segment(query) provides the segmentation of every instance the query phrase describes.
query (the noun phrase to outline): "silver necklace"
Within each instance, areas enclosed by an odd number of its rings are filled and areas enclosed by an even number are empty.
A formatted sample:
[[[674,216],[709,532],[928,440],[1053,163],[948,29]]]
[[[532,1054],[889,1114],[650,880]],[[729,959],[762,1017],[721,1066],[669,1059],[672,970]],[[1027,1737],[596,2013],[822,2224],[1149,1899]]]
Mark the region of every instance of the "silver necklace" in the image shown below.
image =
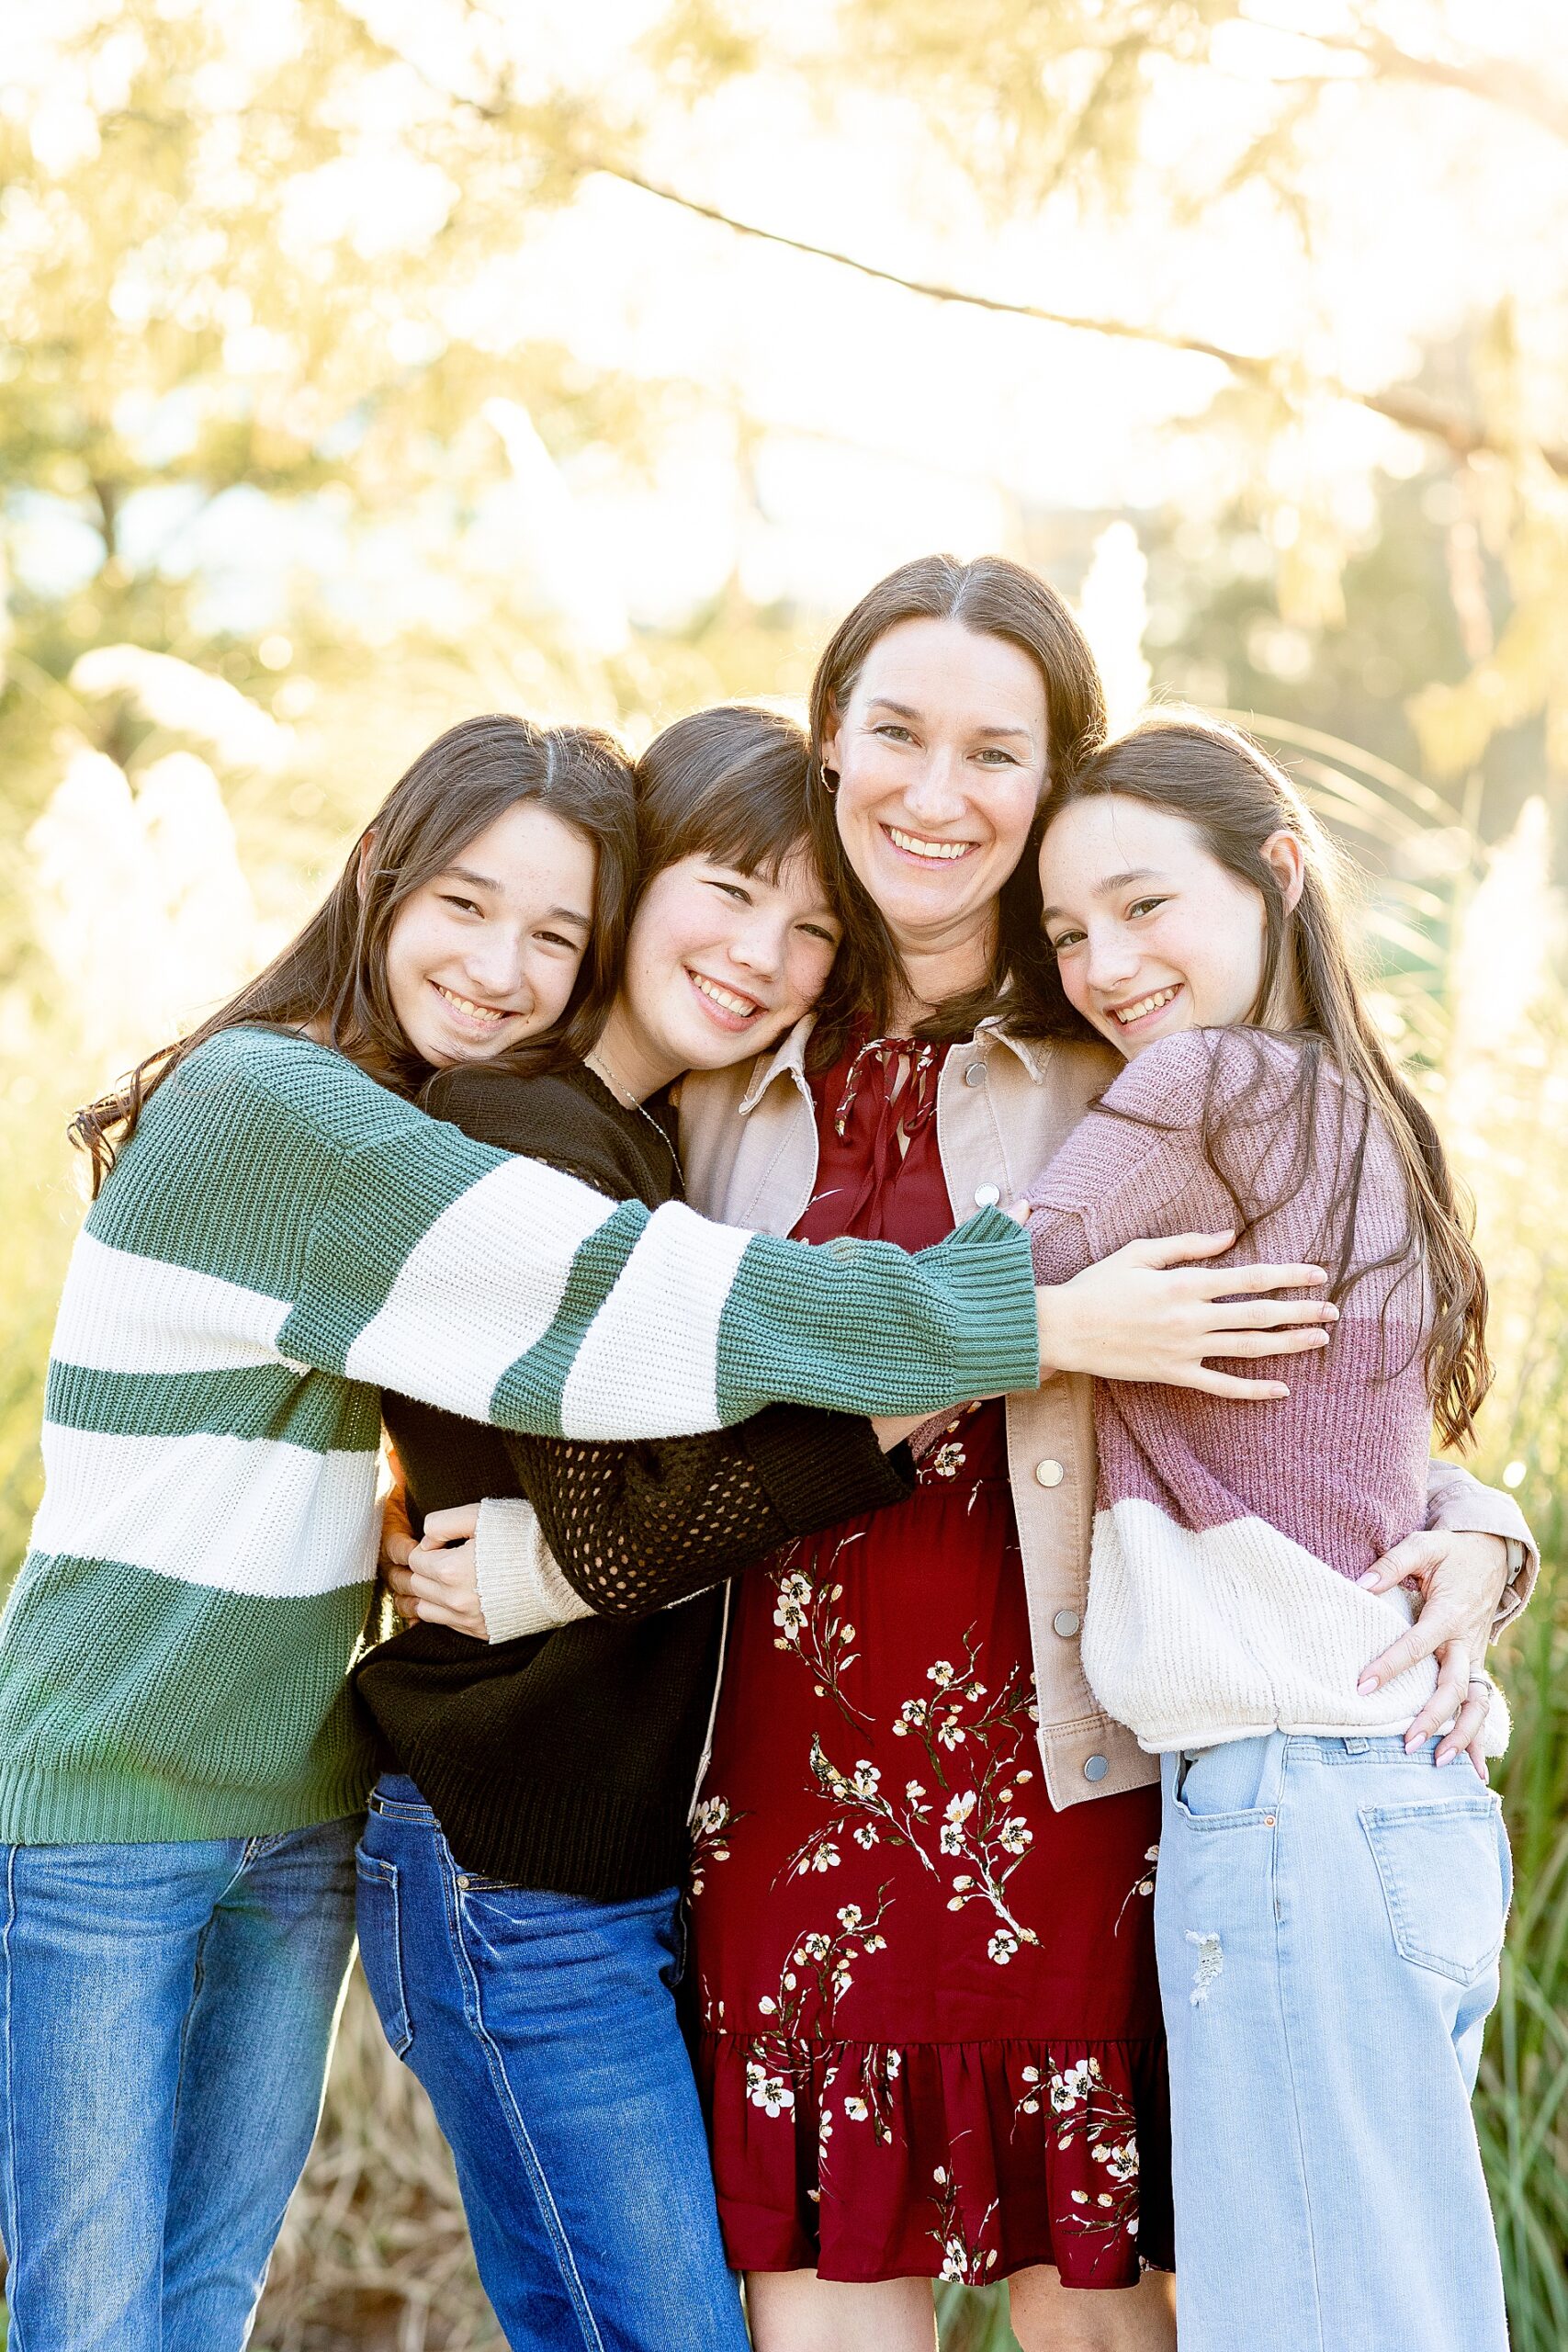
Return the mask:
[[[646,1106],[615,1073],[599,1046],[584,1056],[584,1063],[602,1081],[620,1107],[636,1111],[657,1135],[671,1155],[676,1186],[682,1199],[684,1195],[683,1175],[675,1145],[661,1124],[647,1110]]]

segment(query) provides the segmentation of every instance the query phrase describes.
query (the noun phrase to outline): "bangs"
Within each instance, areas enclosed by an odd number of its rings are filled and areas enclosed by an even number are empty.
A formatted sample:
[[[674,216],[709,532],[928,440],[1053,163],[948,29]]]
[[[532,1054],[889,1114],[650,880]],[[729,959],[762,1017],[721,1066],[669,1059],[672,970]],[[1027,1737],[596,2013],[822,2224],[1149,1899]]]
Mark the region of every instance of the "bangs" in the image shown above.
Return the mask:
[[[694,856],[773,882],[793,854],[812,854],[808,749],[804,732],[786,718],[750,706],[719,706],[677,721],[656,738],[637,763],[637,811],[644,883],[669,866]]]

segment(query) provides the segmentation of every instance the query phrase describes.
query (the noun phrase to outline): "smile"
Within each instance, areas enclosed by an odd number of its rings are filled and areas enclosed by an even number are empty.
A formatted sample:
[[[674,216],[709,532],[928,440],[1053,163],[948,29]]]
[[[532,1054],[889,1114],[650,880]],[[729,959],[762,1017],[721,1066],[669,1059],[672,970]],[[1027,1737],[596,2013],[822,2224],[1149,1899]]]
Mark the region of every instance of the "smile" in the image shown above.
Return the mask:
[[[958,862],[979,845],[971,842],[941,842],[911,834],[888,823],[882,828],[894,845],[906,854],[930,862]]]
[[[450,1006],[466,1019],[493,1028],[511,1019],[520,1017],[517,1013],[483,1005],[458,993],[434,980],[431,985]]]
[[[724,1027],[739,1029],[754,1019],[762,1009],[761,1003],[688,968],[686,975],[694,989],[721,1020]]]
[[[1171,1002],[1180,992],[1180,983],[1155,992],[1126,1006],[1108,1008],[1111,1017],[1122,1026],[1126,1027],[1148,1017]]]

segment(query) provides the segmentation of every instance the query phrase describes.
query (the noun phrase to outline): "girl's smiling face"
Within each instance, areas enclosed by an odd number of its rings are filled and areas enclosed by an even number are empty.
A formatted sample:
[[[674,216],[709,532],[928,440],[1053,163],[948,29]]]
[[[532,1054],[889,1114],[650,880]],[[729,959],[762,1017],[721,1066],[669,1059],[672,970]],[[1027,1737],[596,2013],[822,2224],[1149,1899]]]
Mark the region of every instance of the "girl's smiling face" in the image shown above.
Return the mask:
[[[1254,1016],[1263,979],[1267,915],[1261,892],[1214,858],[1198,828],[1182,816],[1131,796],[1111,793],[1071,801],[1048,825],[1039,857],[1045,928],[1070,1004],[1128,1058],[1159,1038],[1192,1028],[1239,1025]],[[1302,846],[1294,835],[1281,831],[1263,844],[1262,854],[1280,878],[1287,912],[1299,898],[1303,876]]]
[[[589,939],[594,901],[596,850],[575,828],[536,805],[523,799],[462,846],[448,867],[422,885],[398,908],[386,940],[386,980],[393,1010],[412,1050],[434,1069],[491,1058],[555,1025],[568,1007]],[[373,838],[364,854],[374,859]]]
[[[624,981],[602,1037],[600,1053],[620,1084],[642,1098],[685,1070],[727,1068],[775,1042],[814,1004],[829,975],[842,931],[809,853],[803,848],[772,876],[728,867],[695,854],[658,872],[642,895],[630,926]]]

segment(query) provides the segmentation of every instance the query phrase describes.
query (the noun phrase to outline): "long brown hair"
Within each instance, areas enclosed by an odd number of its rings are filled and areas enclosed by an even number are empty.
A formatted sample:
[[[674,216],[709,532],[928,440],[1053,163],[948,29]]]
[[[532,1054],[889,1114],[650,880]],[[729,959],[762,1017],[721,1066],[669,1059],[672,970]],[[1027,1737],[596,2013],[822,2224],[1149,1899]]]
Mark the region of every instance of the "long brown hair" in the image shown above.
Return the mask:
[[[1100,751],[1055,788],[1045,807],[1045,832],[1062,810],[1078,800],[1118,794],[1179,815],[1194,827],[1215,861],[1258,891],[1266,915],[1261,978],[1248,1023],[1289,1036],[1301,1048],[1291,1168],[1269,1200],[1257,1198],[1225,1138],[1246,1125],[1246,1088],[1216,1109],[1213,1078],[1200,1139],[1204,1157],[1231,1193],[1242,1233],[1300,1190],[1316,1149],[1318,1107],[1325,1061],[1339,1074],[1339,1151],[1321,1241],[1336,1296],[1375,1272],[1427,1283],[1433,1306],[1423,1361],[1437,1419],[1446,1443],[1465,1443],[1494,1374],[1485,1344],[1487,1286],[1436,1125],[1395,1065],[1368,1012],[1343,917],[1338,855],[1281,770],[1242,732],[1192,715],[1147,720]],[[1367,1147],[1373,1118],[1380,1120],[1396,1151],[1406,1195],[1407,1227],[1401,1246],[1371,1263],[1355,1261],[1356,1218]],[[1262,845],[1283,831],[1302,846],[1304,879],[1299,902],[1291,910]]]
[[[1043,580],[1009,559],[987,555],[964,563],[949,555],[932,555],[906,563],[875,583],[839,625],[819,660],[811,685],[812,829],[818,862],[831,897],[846,916],[846,939],[819,1012],[813,1058],[834,1058],[853,1022],[869,1018],[876,1030],[886,1026],[902,974],[900,958],[882,914],[850,865],[838,832],[831,795],[833,779],[822,767],[823,749],[874,647],[893,627],[912,618],[950,618],[976,635],[996,637],[1016,646],[1034,662],[1047,702],[1047,783],[1066,775],[1103,740],[1106,725],[1103,690],[1089,642],[1063,598]],[[999,896],[998,933],[991,970],[976,989],[939,1008],[919,1034],[939,1039],[969,1035],[981,1019],[1001,1011],[1010,986],[1027,969],[1036,976],[1027,996],[1035,1025],[1067,1027],[1042,946],[1036,848],[1038,825]]]
[[[610,736],[584,728],[542,729],[519,717],[490,715],[459,721],[418,754],[362,832],[324,903],[267,967],[186,1036],[148,1056],[118,1087],[76,1113],[71,1139],[91,1157],[95,1196],[153,1091],[185,1058],[220,1032],[242,1024],[317,1029],[333,1047],[380,1082],[412,1097],[432,1073],[413,1051],[393,1010],[387,981],[386,945],[397,912],[412,895],[450,865],[465,845],[520,801],[536,805],[577,830],[596,850],[592,932],[565,1013],[547,1034],[496,1057],[498,1066],[531,1070],[582,1057],[597,1037],[619,977],[637,856],[634,781],[629,763]]]

